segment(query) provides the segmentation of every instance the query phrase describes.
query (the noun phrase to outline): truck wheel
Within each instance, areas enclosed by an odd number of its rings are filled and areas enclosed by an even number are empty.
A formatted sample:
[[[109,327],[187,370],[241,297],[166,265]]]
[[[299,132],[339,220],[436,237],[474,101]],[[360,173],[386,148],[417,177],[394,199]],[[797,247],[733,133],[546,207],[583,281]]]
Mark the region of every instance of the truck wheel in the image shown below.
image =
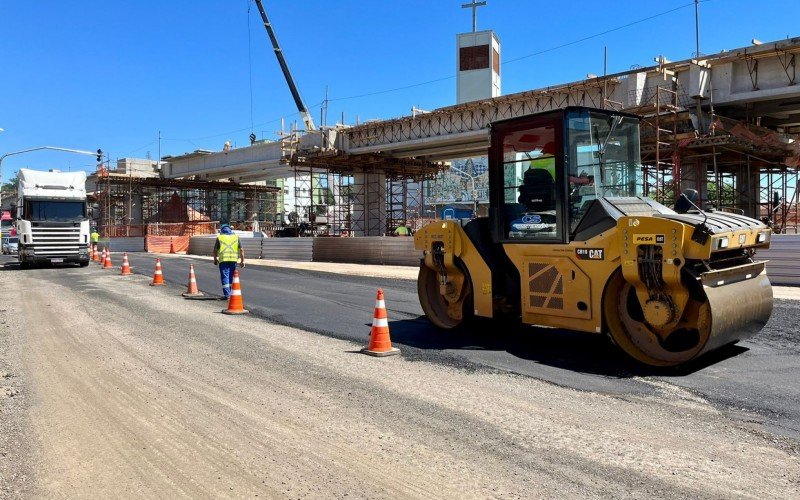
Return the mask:
[[[30,267],[31,267],[29,262],[23,262],[25,261],[21,262],[20,263],[20,268],[24,270],[30,269]]]
[[[79,263],[80,267],[87,267],[89,264],[89,262],[81,262]]]

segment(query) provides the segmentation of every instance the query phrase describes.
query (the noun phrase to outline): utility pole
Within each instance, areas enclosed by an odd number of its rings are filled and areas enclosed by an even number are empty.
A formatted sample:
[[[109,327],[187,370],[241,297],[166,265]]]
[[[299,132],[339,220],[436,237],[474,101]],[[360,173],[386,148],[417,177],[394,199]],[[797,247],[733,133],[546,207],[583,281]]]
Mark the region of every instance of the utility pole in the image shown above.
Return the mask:
[[[694,0],[695,10],[695,20],[696,42],[696,58],[700,58],[700,43],[699,20],[699,0]]]

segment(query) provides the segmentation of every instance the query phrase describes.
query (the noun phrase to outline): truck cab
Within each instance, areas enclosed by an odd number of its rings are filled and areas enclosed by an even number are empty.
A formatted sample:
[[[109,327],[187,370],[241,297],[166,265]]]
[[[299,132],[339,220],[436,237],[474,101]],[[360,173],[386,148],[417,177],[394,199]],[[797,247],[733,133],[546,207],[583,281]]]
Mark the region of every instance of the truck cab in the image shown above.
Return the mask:
[[[19,180],[17,209],[18,259],[23,268],[36,264],[50,264],[73,263],[87,267],[89,260],[88,244],[90,232],[85,189],[86,173],[80,172],[36,171],[22,168],[18,173]]]

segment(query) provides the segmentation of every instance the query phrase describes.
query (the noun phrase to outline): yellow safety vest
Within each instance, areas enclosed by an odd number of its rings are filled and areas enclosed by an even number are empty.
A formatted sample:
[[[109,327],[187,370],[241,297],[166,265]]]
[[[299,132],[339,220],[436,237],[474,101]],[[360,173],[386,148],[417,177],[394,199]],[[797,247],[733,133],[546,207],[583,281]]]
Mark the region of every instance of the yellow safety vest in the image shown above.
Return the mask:
[[[97,232],[92,232],[91,235],[91,239],[92,243],[96,243],[98,242],[100,238],[100,234]]]
[[[239,239],[238,235],[232,235],[220,234],[217,238],[220,244],[219,249],[217,254],[219,262],[235,262],[238,260],[239,252]]]

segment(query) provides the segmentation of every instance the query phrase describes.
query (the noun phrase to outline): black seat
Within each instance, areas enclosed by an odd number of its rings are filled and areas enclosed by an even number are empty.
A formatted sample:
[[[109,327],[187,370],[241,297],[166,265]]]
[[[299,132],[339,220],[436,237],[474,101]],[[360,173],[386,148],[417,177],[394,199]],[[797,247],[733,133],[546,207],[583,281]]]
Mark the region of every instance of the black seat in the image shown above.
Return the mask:
[[[519,188],[519,193],[518,202],[524,204],[529,210],[538,211],[545,211],[555,209],[554,190],[554,180],[551,175],[547,170],[541,169],[530,168],[524,172],[523,183]]]

